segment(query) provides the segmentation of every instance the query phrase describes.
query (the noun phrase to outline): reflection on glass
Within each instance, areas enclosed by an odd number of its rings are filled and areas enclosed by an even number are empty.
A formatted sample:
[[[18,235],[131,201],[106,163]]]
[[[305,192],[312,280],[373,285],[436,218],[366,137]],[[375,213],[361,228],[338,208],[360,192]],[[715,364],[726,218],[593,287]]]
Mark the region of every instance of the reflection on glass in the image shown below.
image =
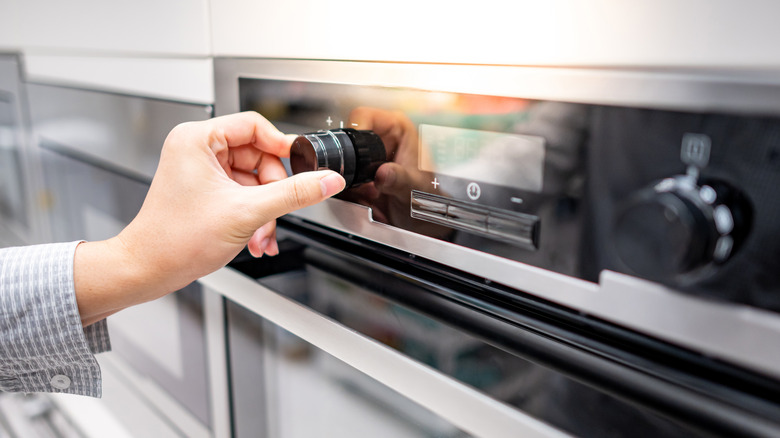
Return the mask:
[[[494,347],[470,335],[435,320],[413,309],[375,295],[365,288],[318,268],[307,266],[308,305],[345,325],[385,344],[416,360],[553,425],[578,436],[681,436],[691,437],[695,435],[649,413],[638,410],[612,397],[576,382],[556,372]],[[386,287],[406,287],[414,289],[412,285],[390,284]],[[634,431],[639,424],[643,432]]]
[[[544,155],[544,138],[536,136],[513,134],[422,124],[419,126],[421,149],[426,149],[428,153],[420,154],[419,169],[425,171],[503,186],[513,187],[534,192],[541,192],[543,181]]]
[[[748,237],[722,264],[710,249],[684,263],[701,269],[691,275],[668,275],[664,283],[681,291],[775,310],[779,310],[780,241],[777,237],[777,197],[772,188],[780,185],[777,141],[780,123],[776,117],[684,112],[535,100],[374,86],[268,80],[242,79],[240,85],[241,110],[259,110],[284,131],[301,133],[344,126],[374,130],[386,145],[389,162],[378,168],[374,181],[343,192],[338,197],[370,208],[373,220],[509,259],[596,283],[604,269],[642,276],[616,250],[621,235],[646,234],[640,221],[629,222],[629,233],[617,232],[614,225],[634,196],[661,180],[688,172],[680,151],[685,137],[693,134],[711,139],[712,153],[707,165],[700,170],[701,181],[716,181],[732,188],[747,200],[756,220],[738,231]],[[522,245],[523,239],[505,239],[495,229],[513,230],[527,225],[522,220],[490,226],[488,210],[500,217],[535,217],[534,245]],[[412,191],[433,195],[424,199],[448,198],[433,207],[433,214],[410,216]],[[632,252],[648,266],[663,268],[650,240],[650,248]],[[695,247],[713,225],[706,223],[691,230],[691,242],[680,245]],[[651,221],[651,228],[666,232],[665,221]],[[454,199],[457,212],[451,212],[447,199]],[[697,217],[705,214],[694,209],[690,213]]]
[[[240,79],[240,105],[242,110],[256,110],[268,118],[284,132],[299,133],[343,127],[372,130],[382,138],[389,161],[378,168],[373,181],[342,192],[336,197],[370,208],[373,220],[489,253],[571,275],[580,275],[579,257],[582,239],[584,176],[583,149],[587,135],[587,106],[513,98],[383,87],[268,80]],[[533,239],[539,245],[517,244],[521,239],[506,239],[495,224],[488,225],[487,210],[498,212],[497,218],[536,217],[540,225]],[[444,220],[411,214],[413,190],[474,206],[450,213],[444,205]],[[502,230],[536,226],[532,223],[505,223]]]
[[[230,303],[228,309],[230,324],[230,347],[233,388],[234,422],[237,437],[307,438],[315,436],[348,438],[445,437],[459,438],[469,436],[436,415],[332,356],[290,333],[261,319],[247,310]]]
[[[401,290],[408,295],[431,293],[397,276],[388,277],[362,264],[309,248],[295,258],[304,266],[291,272],[260,278],[260,283],[328,317],[413,359],[566,432],[585,437],[697,436],[693,432],[567,377],[555,371],[493,346],[480,339],[430,317],[414,308],[383,297],[385,290]],[[237,429],[248,432],[237,436],[256,436],[258,428],[268,429],[271,437],[311,436],[312,430],[327,431],[320,436],[386,436],[463,436],[463,432],[361,373],[296,337],[233,304],[229,308],[231,361]],[[267,406],[269,419],[258,418],[262,406]]]
[[[27,217],[24,198],[25,186],[22,171],[22,159],[20,146],[17,142],[17,135],[11,100],[4,100],[0,94],[0,217],[10,220],[19,224],[27,224]]]
[[[279,328],[274,328],[271,334],[278,348],[270,357],[273,379],[275,410],[279,420],[273,436],[283,438],[301,438],[317,436],[396,438],[394,437],[458,437],[467,436],[452,425],[334,357]]]

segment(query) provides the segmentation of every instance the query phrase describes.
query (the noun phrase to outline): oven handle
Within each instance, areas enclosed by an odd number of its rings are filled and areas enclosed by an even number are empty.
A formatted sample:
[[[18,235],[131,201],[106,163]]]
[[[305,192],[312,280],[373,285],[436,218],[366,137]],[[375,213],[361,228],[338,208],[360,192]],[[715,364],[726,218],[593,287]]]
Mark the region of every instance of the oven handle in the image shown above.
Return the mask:
[[[435,413],[466,432],[476,436],[495,437],[564,437],[569,435],[553,427],[475,390],[424,365],[412,360],[379,343],[333,321],[261,285],[252,279],[230,268],[224,268],[199,280],[205,288],[235,302],[341,360]]]

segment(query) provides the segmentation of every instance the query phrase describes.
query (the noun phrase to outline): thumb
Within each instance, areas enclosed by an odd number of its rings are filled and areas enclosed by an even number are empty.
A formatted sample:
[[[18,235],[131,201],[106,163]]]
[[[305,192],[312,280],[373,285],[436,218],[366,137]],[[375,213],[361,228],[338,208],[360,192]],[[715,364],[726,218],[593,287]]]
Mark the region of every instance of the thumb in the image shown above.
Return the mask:
[[[256,205],[258,217],[262,217],[266,219],[264,223],[291,212],[320,202],[342,191],[345,186],[345,180],[337,173],[329,170],[304,172],[281,180],[255,187],[258,192]]]

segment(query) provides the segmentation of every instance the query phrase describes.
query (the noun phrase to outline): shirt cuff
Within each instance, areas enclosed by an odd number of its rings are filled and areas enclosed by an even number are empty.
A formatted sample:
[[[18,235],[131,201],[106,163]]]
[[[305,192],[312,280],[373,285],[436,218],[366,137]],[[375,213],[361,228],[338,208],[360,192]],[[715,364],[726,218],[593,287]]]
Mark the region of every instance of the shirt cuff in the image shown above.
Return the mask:
[[[83,328],[75,296],[73,263],[76,246],[81,242],[72,242],[0,249],[0,390],[27,392],[58,392],[101,397],[101,371],[94,354],[110,350],[110,343],[105,320]]]

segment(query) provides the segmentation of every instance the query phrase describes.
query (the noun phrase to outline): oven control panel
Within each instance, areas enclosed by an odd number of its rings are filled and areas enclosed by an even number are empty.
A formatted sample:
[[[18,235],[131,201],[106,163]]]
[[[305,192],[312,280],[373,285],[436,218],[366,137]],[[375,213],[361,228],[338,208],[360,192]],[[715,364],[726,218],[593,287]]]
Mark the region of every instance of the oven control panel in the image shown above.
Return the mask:
[[[525,249],[534,250],[538,248],[539,230],[539,218],[533,215],[513,212],[509,210],[482,206],[478,204],[469,203],[446,197],[431,194],[414,190],[411,195],[411,217],[494,239],[510,241]]]
[[[780,199],[773,193],[780,183],[780,117],[686,112],[384,87],[262,79],[239,79],[241,110],[257,110],[284,132],[299,134],[291,150],[291,172],[328,168],[344,174],[348,187],[338,198],[370,208],[372,221],[596,283],[606,269],[658,282],[689,293],[780,310]]]

